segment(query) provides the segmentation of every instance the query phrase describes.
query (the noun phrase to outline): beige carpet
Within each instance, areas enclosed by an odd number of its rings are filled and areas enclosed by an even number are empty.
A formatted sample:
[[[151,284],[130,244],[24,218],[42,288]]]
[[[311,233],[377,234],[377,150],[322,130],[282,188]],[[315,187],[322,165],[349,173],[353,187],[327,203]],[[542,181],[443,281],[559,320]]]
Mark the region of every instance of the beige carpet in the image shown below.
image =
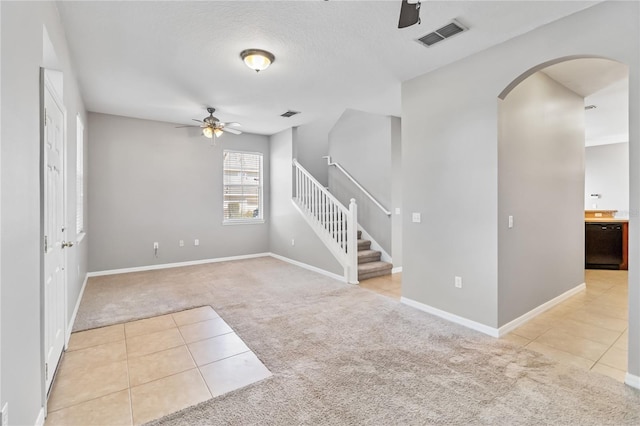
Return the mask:
[[[605,425],[640,424],[640,393],[607,377],[561,365],[535,353],[447,322],[361,288],[344,284],[271,258],[247,260],[89,279],[75,327],[80,330],[210,304],[228,323],[274,374],[272,378],[163,418],[153,423],[160,425],[299,425],[501,424]]]

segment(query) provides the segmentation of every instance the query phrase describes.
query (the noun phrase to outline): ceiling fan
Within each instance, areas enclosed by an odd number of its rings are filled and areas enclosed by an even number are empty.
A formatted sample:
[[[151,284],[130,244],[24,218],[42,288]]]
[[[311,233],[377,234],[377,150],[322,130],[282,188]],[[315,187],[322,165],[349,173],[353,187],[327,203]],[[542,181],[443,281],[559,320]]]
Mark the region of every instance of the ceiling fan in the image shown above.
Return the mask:
[[[202,128],[202,133],[206,138],[220,137],[225,132],[227,132],[238,135],[242,133],[241,131],[231,127],[237,127],[242,126],[236,122],[221,122],[217,117],[213,116],[216,108],[208,107],[207,111],[210,115],[201,120],[195,119],[192,120],[201,123],[200,126],[177,126],[177,128],[190,127],[198,127]]]

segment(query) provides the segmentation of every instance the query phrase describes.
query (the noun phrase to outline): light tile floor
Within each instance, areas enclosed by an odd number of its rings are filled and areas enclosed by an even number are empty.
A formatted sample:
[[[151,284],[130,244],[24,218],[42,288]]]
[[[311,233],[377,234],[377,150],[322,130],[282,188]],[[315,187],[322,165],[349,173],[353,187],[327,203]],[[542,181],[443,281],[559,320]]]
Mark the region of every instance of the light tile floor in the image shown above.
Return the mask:
[[[49,398],[46,425],[139,425],[269,377],[271,373],[224,321],[211,307],[206,306],[181,312],[72,334],[68,349],[63,358]]]
[[[530,321],[507,335],[503,339],[543,354],[553,359],[606,375],[623,382],[627,369],[628,323],[628,312],[627,271],[593,270],[585,270],[586,289]],[[373,278],[359,283],[361,287],[395,299],[400,299],[402,273]]]
[[[551,309],[541,314],[502,338],[544,354],[552,358],[569,363],[577,367],[601,373],[623,382],[627,369],[628,325],[628,300],[627,271],[585,270],[586,289]]]
[[[401,289],[402,273],[398,273],[394,274],[381,276],[360,281],[359,287],[367,289],[394,299],[400,299],[401,295]]]

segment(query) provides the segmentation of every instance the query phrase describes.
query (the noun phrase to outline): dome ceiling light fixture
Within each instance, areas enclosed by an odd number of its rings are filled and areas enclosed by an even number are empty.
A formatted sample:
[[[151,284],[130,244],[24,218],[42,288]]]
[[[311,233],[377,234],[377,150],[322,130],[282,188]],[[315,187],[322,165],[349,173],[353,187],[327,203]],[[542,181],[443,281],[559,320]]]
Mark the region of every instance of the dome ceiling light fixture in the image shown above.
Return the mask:
[[[241,52],[240,56],[246,65],[257,72],[264,70],[270,66],[275,60],[275,56],[271,53],[267,51],[260,49],[246,49]]]

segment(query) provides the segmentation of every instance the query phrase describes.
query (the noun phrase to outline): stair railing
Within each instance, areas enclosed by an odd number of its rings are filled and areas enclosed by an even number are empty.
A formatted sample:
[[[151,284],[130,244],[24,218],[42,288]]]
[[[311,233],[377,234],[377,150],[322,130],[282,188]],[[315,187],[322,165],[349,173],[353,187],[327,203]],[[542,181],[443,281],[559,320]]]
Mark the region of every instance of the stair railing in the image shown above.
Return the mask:
[[[391,211],[388,210],[377,200],[363,187],[359,183],[338,163],[331,161],[331,156],[323,156],[322,158],[327,159],[328,166],[334,166],[344,174],[351,182],[355,184],[358,189],[365,195],[379,208],[388,216],[391,216]]]
[[[357,207],[355,199],[351,199],[349,209],[343,205],[305,169],[293,158],[293,165],[295,192],[293,199],[295,205],[315,232],[344,268],[346,281],[357,285],[358,266],[357,251]]]

